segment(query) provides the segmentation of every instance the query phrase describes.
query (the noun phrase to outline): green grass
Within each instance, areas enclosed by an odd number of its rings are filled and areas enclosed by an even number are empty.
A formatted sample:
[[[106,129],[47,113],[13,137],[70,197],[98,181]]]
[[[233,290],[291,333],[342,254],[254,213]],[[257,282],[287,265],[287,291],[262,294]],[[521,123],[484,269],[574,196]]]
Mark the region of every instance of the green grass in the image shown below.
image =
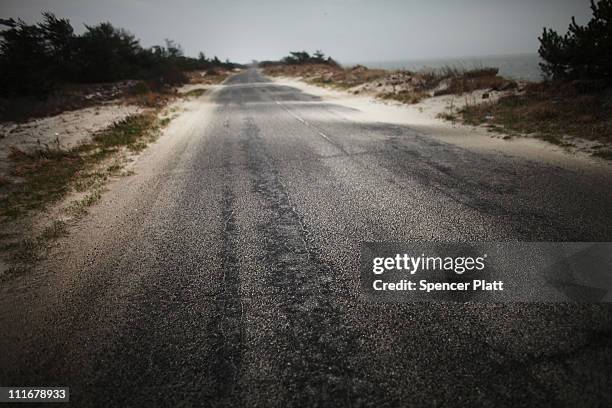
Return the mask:
[[[97,188],[89,193],[83,198],[79,200],[73,201],[67,209],[67,212],[77,217],[87,214],[88,211],[87,208],[92,206],[102,198],[103,188]]]
[[[5,180],[0,187],[0,226],[7,232],[0,235],[0,249],[12,267],[0,277],[0,281],[25,272],[43,255],[51,242],[67,234],[67,227],[64,221],[54,221],[37,234],[27,231],[18,232],[9,222],[16,221],[15,226],[22,224],[23,219],[28,226],[27,216],[44,209],[63,198],[71,191],[85,193],[84,197],[71,203],[65,210],[74,217],[79,217],[87,213],[87,208],[93,205],[101,199],[105,184],[110,176],[134,174],[131,171],[122,173],[123,163],[121,157],[115,154],[122,149],[137,151],[143,149],[147,144],[155,139],[164,121],[158,120],[155,111],[130,116],[121,121],[114,123],[94,136],[91,143],[65,150],[57,146],[32,152],[13,149],[9,157],[13,179],[18,181]]]
[[[13,165],[13,175],[22,179],[22,182],[5,186],[6,193],[0,204],[0,216],[11,218],[16,218],[24,215],[31,211],[40,209],[50,202],[56,201],[65,195],[70,189],[69,183],[85,166],[85,160],[79,152],[73,149],[68,151],[57,149],[50,149],[29,153],[14,149],[9,157]]]
[[[96,166],[123,147],[133,151],[140,151],[155,138],[160,125],[155,113],[142,113],[127,117],[95,135],[91,143],[65,150],[58,147],[30,152],[13,149],[9,157],[12,168],[12,175],[20,180],[14,183],[5,183],[1,188],[0,215],[1,219],[15,219],[25,216],[33,211],[43,209],[49,204],[61,200],[70,190],[83,191],[101,184],[111,175],[120,171],[121,165],[115,161],[104,171],[95,170]]]
[[[155,126],[156,119],[155,115],[149,114],[137,114],[129,116],[122,120],[115,123],[108,128],[94,136],[93,140],[102,151],[113,151],[118,147],[127,147],[132,150],[138,151],[145,147],[146,143],[143,144],[143,137],[151,128]]]

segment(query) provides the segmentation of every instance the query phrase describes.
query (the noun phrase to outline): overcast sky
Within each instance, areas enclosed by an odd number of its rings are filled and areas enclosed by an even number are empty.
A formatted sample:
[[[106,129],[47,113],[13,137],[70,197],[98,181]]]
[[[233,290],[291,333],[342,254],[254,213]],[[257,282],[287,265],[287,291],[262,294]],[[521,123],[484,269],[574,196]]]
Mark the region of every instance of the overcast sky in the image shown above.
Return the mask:
[[[48,10],[70,19],[77,32],[82,31],[82,25],[107,21],[133,32],[145,46],[161,44],[166,37],[181,43],[187,55],[195,56],[201,50],[210,56],[216,55],[239,62],[280,58],[290,50],[305,49],[309,51],[320,49],[342,62],[377,61],[423,58],[495,55],[538,51],[537,37],[545,25],[566,32],[571,15],[581,22],[587,22],[590,15],[589,0],[324,0],[279,1],[262,0],[0,0],[0,16],[5,17],[20,17],[29,22],[37,21],[42,10]]]

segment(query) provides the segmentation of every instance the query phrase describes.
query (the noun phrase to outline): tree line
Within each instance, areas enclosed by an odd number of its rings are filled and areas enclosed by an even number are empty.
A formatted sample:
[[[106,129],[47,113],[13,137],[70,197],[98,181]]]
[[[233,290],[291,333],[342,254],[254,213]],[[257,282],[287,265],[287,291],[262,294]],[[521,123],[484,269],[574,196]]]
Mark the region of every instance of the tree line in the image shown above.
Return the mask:
[[[326,57],[322,51],[318,50],[311,54],[306,51],[291,51],[289,54],[278,61],[262,61],[257,64],[263,67],[281,64],[294,65],[317,64],[325,64],[335,66],[340,66],[334,59],[329,56]]]
[[[42,16],[42,21],[35,24],[28,24],[20,19],[0,19],[0,94],[5,96],[20,95],[47,95],[60,83],[82,83],[105,82],[129,79],[142,79],[156,81],[162,85],[171,85],[187,81],[183,71],[222,68],[232,68],[238,65],[228,62],[222,62],[216,57],[209,59],[201,52],[197,59],[185,56],[180,45],[168,39],[164,46],[143,47],[133,34],[124,29],[115,27],[109,21],[93,25],[85,25],[84,34],[77,35],[68,19],[56,17],[53,13],[45,12]]]

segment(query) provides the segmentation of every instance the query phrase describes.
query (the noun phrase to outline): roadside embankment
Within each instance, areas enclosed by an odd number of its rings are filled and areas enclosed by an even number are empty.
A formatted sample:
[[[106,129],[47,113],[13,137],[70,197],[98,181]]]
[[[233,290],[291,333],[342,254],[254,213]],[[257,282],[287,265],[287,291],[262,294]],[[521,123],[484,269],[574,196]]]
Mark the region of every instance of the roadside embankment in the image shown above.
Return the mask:
[[[497,68],[482,68],[462,70],[449,67],[444,69],[415,72],[405,71],[389,71],[358,66],[349,68],[325,64],[279,64],[264,67],[263,72],[272,77],[298,79],[308,84],[370,97],[392,103],[398,102],[411,112],[411,124],[422,122],[431,122],[431,112],[438,119],[446,121],[454,126],[466,125],[483,129],[493,138],[507,140],[521,138],[538,139],[570,153],[583,153],[599,159],[612,159],[612,123],[609,119],[612,115],[612,90],[600,84],[588,81],[531,83],[523,81],[514,81],[499,76]],[[424,119],[419,113],[430,112]]]
[[[417,103],[422,100],[429,97],[447,95],[463,95],[479,90],[489,90],[494,92],[507,91],[519,88],[520,83],[500,77],[496,68],[481,68],[469,70],[462,70],[449,67],[445,69],[415,72],[407,71],[390,71],[379,69],[371,69],[360,65],[349,68],[334,65],[322,64],[287,65],[279,64],[265,67],[264,74],[271,76],[299,77],[307,83],[345,90],[351,93],[372,95],[382,99],[393,100],[409,104]]]

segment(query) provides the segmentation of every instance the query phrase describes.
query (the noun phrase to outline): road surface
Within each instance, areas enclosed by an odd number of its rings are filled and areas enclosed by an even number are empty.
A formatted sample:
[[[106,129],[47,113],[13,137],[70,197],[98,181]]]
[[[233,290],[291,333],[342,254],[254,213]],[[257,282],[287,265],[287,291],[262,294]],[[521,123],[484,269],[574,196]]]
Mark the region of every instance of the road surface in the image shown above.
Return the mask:
[[[451,303],[378,304],[364,299],[359,288],[359,250],[361,241],[610,241],[612,237],[612,196],[609,181],[587,174],[495,153],[476,152],[432,139],[406,126],[349,121],[346,107],[331,104],[293,88],[276,85],[251,68],[229,79],[220,89],[191,103],[157,143],[140,156],[134,167],[136,175],[115,181],[88,217],[76,223],[70,236],[61,240],[37,270],[4,285],[0,302],[0,385],[69,385],[74,406],[279,406],[603,406],[612,404],[612,308],[606,305]]]

